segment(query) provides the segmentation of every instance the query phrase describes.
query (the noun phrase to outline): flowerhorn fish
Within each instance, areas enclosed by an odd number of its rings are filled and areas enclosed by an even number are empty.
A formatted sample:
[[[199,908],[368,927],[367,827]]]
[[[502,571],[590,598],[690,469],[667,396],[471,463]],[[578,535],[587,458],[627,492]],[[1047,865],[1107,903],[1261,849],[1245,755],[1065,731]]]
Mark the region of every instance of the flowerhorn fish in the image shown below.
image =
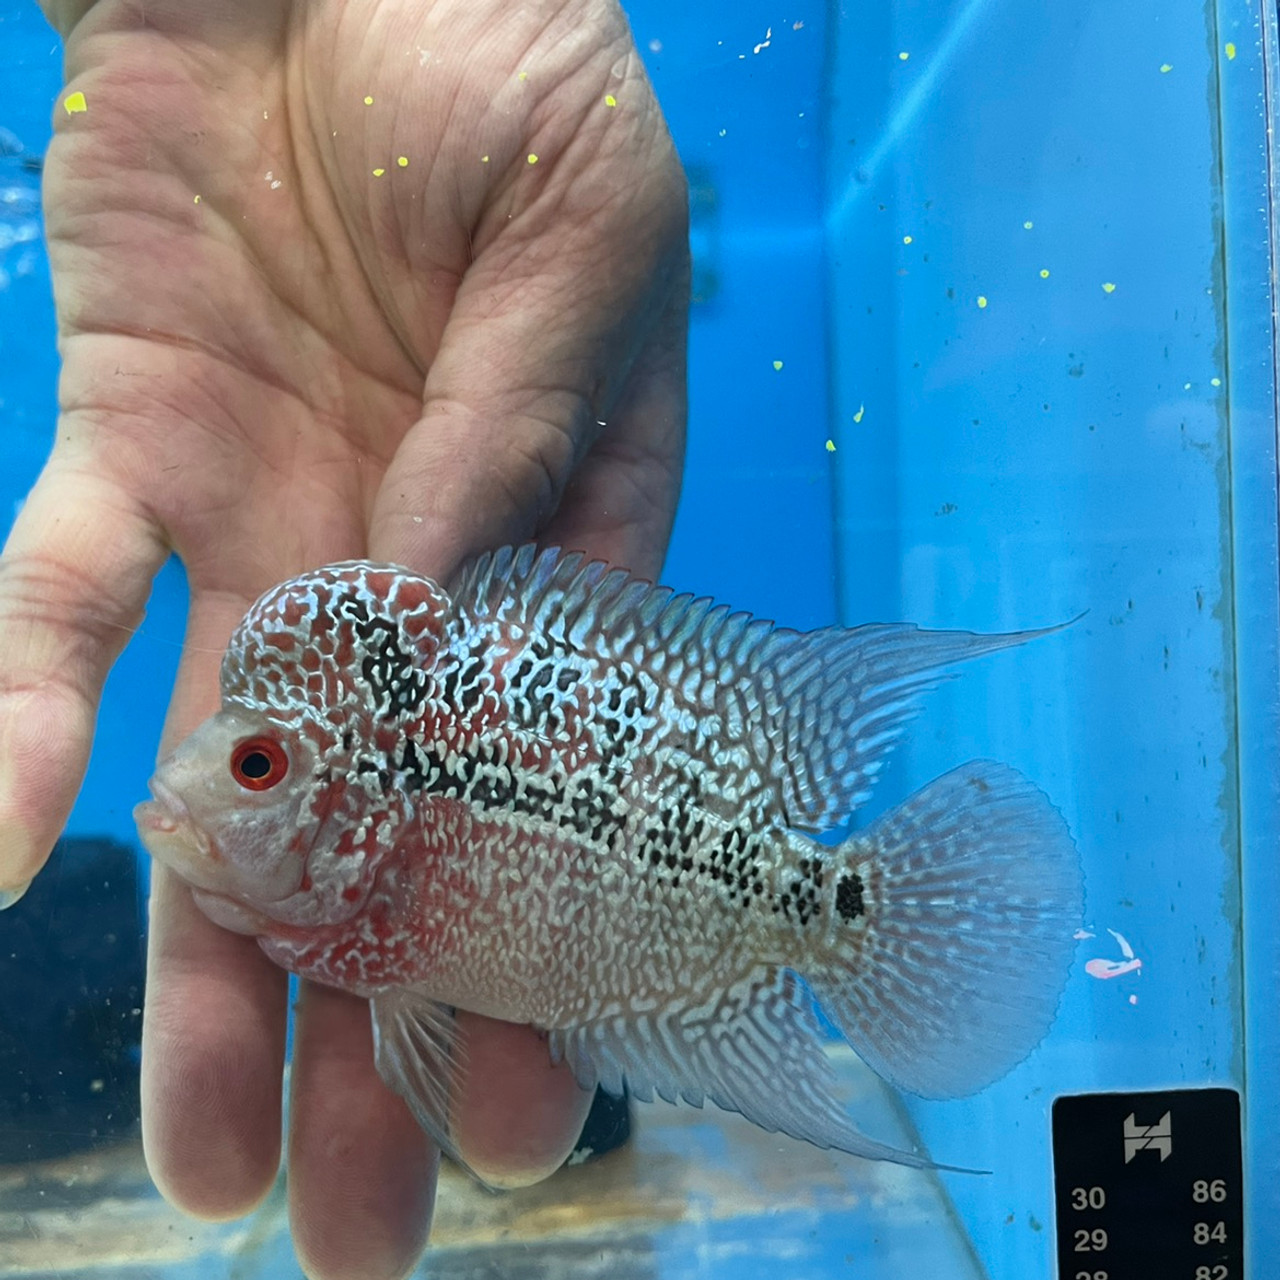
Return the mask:
[[[941,1099],[974,1092],[1002,1076],[1034,1048],[1054,1018],[1082,913],[1079,861],[1062,817],[1039,790],[1010,767],[978,760],[958,767],[839,844],[818,841],[860,806],[916,700],[948,664],[1012,646],[1037,632],[985,636],[886,624],[798,633],[648,583],[583,556],[527,546],[480,556],[447,588],[401,568],[354,560],[308,573],[265,593],[233,634],[221,668],[222,708],[160,764],[136,819],[148,851],[183,877],[214,922],[257,937],[266,955],[289,970],[370,1000],[378,1070],[435,1140],[456,1158],[447,1105],[465,1062],[453,1045],[456,1007],[545,1030],[552,1060],[566,1060],[582,1087],[717,1106],[814,1145],[925,1168],[932,1162],[859,1134],[838,1101],[815,1005],[881,1077],[908,1092]]]

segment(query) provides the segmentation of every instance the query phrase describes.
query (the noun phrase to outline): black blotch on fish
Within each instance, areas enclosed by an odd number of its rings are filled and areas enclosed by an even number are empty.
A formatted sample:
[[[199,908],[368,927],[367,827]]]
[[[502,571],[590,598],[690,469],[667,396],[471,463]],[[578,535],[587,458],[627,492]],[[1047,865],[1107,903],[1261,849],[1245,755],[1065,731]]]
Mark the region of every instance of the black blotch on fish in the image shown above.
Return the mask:
[[[361,673],[370,688],[375,703],[384,717],[394,718],[421,705],[426,695],[427,677],[416,668],[413,655],[401,645],[399,628],[391,618],[371,613],[364,600],[352,594],[336,602],[336,612],[351,623],[354,635],[368,651],[361,663]]]
[[[854,871],[840,877],[836,889],[836,909],[841,918],[847,922],[851,921],[863,915],[865,911],[863,894],[864,886],[861,877]]]
[[[427,761],[420,747],[410,740],[406,740],[400,759],[397,763],[397,767],[403,775],[403,784],[409,792],[421,790],[425,786]]]
[[[391,774],[387,769],[381,768],[377,764],[366,760],[358,763],[356,767],[357,775],[374,774],[378,779],[379,786],[383,792],[389,790],[391,783]]]

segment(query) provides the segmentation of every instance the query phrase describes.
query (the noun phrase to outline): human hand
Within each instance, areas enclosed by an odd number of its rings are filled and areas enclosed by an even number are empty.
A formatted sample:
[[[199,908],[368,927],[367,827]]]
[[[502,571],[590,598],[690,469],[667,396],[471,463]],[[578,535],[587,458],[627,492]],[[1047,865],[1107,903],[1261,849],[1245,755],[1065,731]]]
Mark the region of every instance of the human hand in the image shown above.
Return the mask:
[[[218,658],[231,629],[259,591],[309,566],[363,554],[445,577],[467,553],[534,533],[655,574],[671,526],[682,454],[687,263],[683,177],[624,20],[614,0],[311,0],[227,0],[197,7],[178,0],[47,0],[45,11],[66,38],[67,91],[84,92],[87,110],[58,116],[45,170],[47,223],[63,360],[57,444],[0,558],[0,887],[19,887],[35,874],[64,823],[85,767],[106,671],[140,618],[152,578],[172,548],[185,560],[192,595],[187,640],[164,737],[170,747],[216,707]],[[250,941],[215,928],[195,909],[184,886],[154,868],[143,1070],[144,1140],[155,1181],[179,1207],[208,1218],[243,1214],[267,1192],[277,1170],[287,982]],[[305,984],[296,1023],[288,1150],[294,1243],[307,1270],[318,1277],[398,1275],[412,1265],[428,1231],[436,1157],[399,1100],[375,1076],[365,1002]],[[530,1030],[463,1016],[471,1083],[453,1118],[461,1151],[491,1181],[515,1185],[545,1175],[568,1153],[589,1100]]]

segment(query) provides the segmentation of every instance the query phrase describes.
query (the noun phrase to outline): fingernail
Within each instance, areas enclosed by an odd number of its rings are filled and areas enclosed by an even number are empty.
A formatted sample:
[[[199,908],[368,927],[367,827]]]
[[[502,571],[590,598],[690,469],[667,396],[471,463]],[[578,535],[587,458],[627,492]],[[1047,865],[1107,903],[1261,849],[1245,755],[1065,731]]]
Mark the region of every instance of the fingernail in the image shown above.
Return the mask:
[[[0,889],[0,911],[4,911],[16,904],[25,894],[31,883],[30,881],[13,889]]]

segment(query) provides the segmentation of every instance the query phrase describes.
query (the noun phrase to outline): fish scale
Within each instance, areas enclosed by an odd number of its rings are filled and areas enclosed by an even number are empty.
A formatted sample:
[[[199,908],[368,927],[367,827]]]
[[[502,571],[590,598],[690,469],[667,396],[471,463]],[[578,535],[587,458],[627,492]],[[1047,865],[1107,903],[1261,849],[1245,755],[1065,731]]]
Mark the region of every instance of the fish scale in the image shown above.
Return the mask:
[[[859,1135],[837,1103],[815,1012],[819,1006],[885,1079],[933,1097],[968,1093],[1004,1073],[1032,1049],[1054,1015],[1082,906],[1078,860],[1062,819],[1039,791],[1007,766],[976,760],[935,781],[874,824],[832,846],[812,838],[856,811],[924,693],[951,663],[1018,644],[1037,632],[992,637],[887,624],[799,633],[638,579],[580,554],[524,547],[481,556],[445,587],[396,567],[356,561],[318,569],[266,593],[235,631],[222,666],[223,708],[157,770],[156,800],[138,810],[144,841],[189,879],[213,919],[255,934],[269,957],[295,972],[370,999],[378,1068],[435,1138],[456,1156],[446,1107],[465,1063],[455,1046],[452,1010],[461,1008],[544,1029],[553,1061],[566,1061],[581,1084],[738,1110],[758,1124],[825,1146],[922,1167],[930,1161]],[[236,761],[251,757],[255,773],[235,777]]]

